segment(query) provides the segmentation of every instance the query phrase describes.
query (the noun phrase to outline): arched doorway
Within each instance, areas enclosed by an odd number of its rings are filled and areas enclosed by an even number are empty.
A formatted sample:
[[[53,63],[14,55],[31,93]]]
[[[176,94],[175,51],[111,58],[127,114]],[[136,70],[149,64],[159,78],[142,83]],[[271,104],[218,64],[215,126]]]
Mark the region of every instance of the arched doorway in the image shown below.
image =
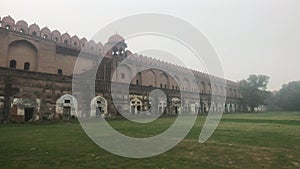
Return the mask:
[[[62,96],[56,101],[56,114],[58,114],[60,118],[64,119],[68,119],[77,117],[78,106],[76,98],[69,94],[66,94]]]
[[[175,114],[179,114],[180,112],[180,99],[178,98],[173,98],[171,99],[172,105],[172,110]]]
[[[203,113],[207,113],[208,111],[208,103],[206,102],[205,101],[202,105],[203,110],[202,111]]]
[[[217,112],[217,108],[215,102],[212,102],[211,107],[211,108],[213,112]]]
[[[199,102],[196,102],[195,105],[195,112],[198,114],[202,113],[201,112],[201,106]]]
[[[130,101],[130,111],[131,115],[133,112],[136,116],[137,115],[139,110],[140,112],[142,108],[142,104],[141,100],[140,100],[136,97]]]
[[[158,113],[161,114],[165,114],[166,112],[166,108],[167,104],[165,100],[160,100],[158,106]]]
[[[36,99],[24,96],[25,97],[20,96],[15,98],[14,98],[12,103],[11,112],[10,111],[11,115],[12,121],[19,122],[25,122],[37,120],[39,119],[40,101],[40,99]]]
[[[10,60],[9,68],[16,69],[17,62],[15,61],[17,60],[12,59],[14,60]]]
[[[101,96],[96,96],[96,97],[92,99],[90,106],[91,106],[91,117],[100,117],[104,118],[108,115],[107,108],[107,100]]]

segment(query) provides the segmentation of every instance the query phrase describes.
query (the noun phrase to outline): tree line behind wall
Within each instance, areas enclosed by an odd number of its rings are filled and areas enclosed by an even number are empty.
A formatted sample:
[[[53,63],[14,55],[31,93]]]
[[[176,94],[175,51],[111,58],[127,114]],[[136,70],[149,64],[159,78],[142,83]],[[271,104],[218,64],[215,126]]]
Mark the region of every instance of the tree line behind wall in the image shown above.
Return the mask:
[[[260,105],[266,105],[269,111],[277,111],[281,110],[286,111],[300,111],[300,81],[295,81],[287,83],[289,84],[284,84],[280,90],[275,92],[267,91],[267,86],[269,82],[269,77],[265,75],[251,75],[246,79],[239,81],[239,85],[241,93],[243,97],[243,103],[244,107],[249,107],[250,111],[254,111],[254,108]]]
[[[300,111],[300,81],[295,81],[291,82],[287,83],[289,84],[284,84],[281,89],[277,92],[274,92],[266,101],[267,104],[270,110],[277,110],[296,111]]]

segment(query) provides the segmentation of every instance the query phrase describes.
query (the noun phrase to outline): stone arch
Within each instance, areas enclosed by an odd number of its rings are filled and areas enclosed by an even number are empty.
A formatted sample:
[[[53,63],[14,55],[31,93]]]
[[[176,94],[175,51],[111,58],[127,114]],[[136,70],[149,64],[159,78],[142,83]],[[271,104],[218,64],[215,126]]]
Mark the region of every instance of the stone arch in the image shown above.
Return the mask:
[[[190,91],[195,92],[199,92],[199,89],[197,84],[197,80],[195,79],[191,80],[194,82],[190,83],[189,82],[190,90]]]
[[[3,28],[11,30],[14,30],[15,28],[15,20],[9,16],[5,17],[2,19],[2,24],[1,24]]]
[[[107,101],[104,97],[100,96],[95,96],[97,97],[93,98],[90,104],[91,111],[90,116],[93,117],[100,117],[104,118],[107,117],[108,114],[107,107],[108,106]]]
[[[217,112],[217,106],[215,102],[212,102],[211,105],[211,109],[213,112]]]
[[[223,104],[219,103],[217,105],[217,111],[219,112],[223,112],[224,111],[224,107]]]
[[[57,72],[58,75],[63,75],[63,70],[62,69],[58,69]]]
[[[226,93],[224,90],[223,86],[219,86],[219,94],[224,96]]]
[[[231,105],[231,112],[235,112],[235,104],[233,102]]]
[[[150,69],[149,70],[145,70],[142,74],[142,81],[141,83],[145,86],[149,86],[156,87],[156,75],[154,71]]]
[[[206,91],[206,86],[205,82],[201,82],[201,93],[206,93],[207,89]]]
[[[235,111],[239,111],[240,109],[238,104],[236,102],[235,104]]]
[[[17,21],[15,30],[18,32],[24,33],[28,33],[28,26],[27,22],[23,21],[25,20],[19,20],[21,21]]]
[[[175,82],[176,82],[174,87],[177,91],[180,87],[181,85],[181,82],[178,76],[175,75],[174,78]]]
[[[229,96],[233,96],[232,88],[229,88]]]
[[[111,55],[113,56],[117,56],[118,54],[118,48],[115,46],[114,45],[111,49]]]
[[[40,36],[40,29],[38,25],[34,23],[35,24],[30,25],[29,28],[29,34],[35,36]]]
[[[200,102],[196,101],[198,102],[195,102],[195,110],[196,114],[200,114],[201,112],[201,106]]]
[[[169,79],[168,75],[164,72],[160,74],[158,82],[159,83],[161,88],[169,88]]]
[[[40,99],[38,99],[35,95],[28,92],[23,92],[22,94],[15,96],[12,102],[11,106],[11,116],[13,121],[21,122],[24,121],[34,121],[39,119],[40,114]]]
[[[122,47],[122,46],[118,48],[118,56],[126,57],[125,56],[125,47]],[[139,57],[138,59],[140,59]]]
[[[23,69],[23,66],[25,62],[29,62],[31,66],[31,70],[37,71],[37,59],[38,53],[37,49],[33,44],[28,41],[24,40],[18,40],[20,41],[15,41],[9,44],[8,48],[8,52],[9,60],[16,60],[17,64],[18,63],[16,67],[18,69]]]
[[[171,104],[172,108],[171,106],[171,112],[175,114],[180,114],[181,110],[180,109],[180,99],[176,97],[172,98],[171,100],[172,106]]]
[[[51,36],[52,40],[58,43],[61,43],[61,34],[58,30],[54,30],[53,32],[52,30]]]
[[[184,89],[184,91],[190,91],[190,83],[188,79],[186,78],[184,78],[183,81],[183,86],[182,86]]]
[[[226,112],[231,112],[231,104],[230,103],[226,103],[225,108],[226,106]]]
[[[165,114],[166,112],[167,104],[166,99],[160,99],[158,102],[158,113],[161,114]]]
[[[240,93],[239,89],[236,90],[237,93],[237,97],[240,97]]]
[[[69,94],[66,94],[57,99],[56,104],[56,114],[60,117],[64,119],[69,119],[73,117],[77,117],[78,108],[78,104],[76,98],[73,96]]]
[[[67,33],[65,33],[63,34],[61,39],[62,39],[61,43],[67,46],[71,45],[70,44],[70,41],[71,39],[69,34]]]
[[[130,111],[131,115],[132,113],[136,115],[138,114],[138,111],[142,111],[142,101],[140,100],[136,97],[131,100],[130,101]]]
[[[40,32],[41,32],[41,37],[47,39],[51,39],[51,30],[50,32],[49,28],[45,27],[43,28],[42,28]]]
[[[175,77],[170,77],[169,84],[170,82],[170,89],[175,90],[179,89],[178,88],[178,85],[174,78]]]
[[[212,88],[211,83],[208,83],[207,87],[208,85],[207,92],[209,94],[211,94]]]
[[[17,64],[16,60],[12,59],[11,61],[10,59],[9,68],[17,69],[16,68]]]
[[[209,109],[209,106],[207,102],[202,102],[202,110],[203,108],[202,112],[204,113],[207,113]]]
[[[214,93],[215,95],[219,95],[220,93],[219,94],[219,89],[216,83],[214,86]]]
[[[190,113],[191,111],[191,104],[189,100],[185,100],[183,106],[183,112],[186,113]]]
[[[237,90],[235,89],[233,89],[233,96],[235,96],[236,98],[237,94]]]
[[[30,63],[29,62],[25,62],[24,65],[24,70],[30,70]]]

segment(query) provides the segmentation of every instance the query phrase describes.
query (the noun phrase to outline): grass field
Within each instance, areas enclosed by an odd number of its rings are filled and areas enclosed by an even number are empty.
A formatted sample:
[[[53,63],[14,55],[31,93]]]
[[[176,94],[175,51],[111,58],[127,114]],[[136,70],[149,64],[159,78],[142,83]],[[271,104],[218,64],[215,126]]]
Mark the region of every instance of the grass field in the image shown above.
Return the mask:
[[[105,151],[92,142],[84,132],[78,122],[66,122],[22,124],[0,125],[0,168],[37,168],[41,169],[54,168],[142,168],[151,168],[155,169],[164,168],[267,168],[300,168],[300,112],[274,112],[270,113],[225,114],[219,126],[211,138],[203,144],[198,143],[199,134],[206,116],[199,116],[193,128],[185,139],[170,151],[155,157],[142,159],[131,159],[117,156]],[[155,135],[165,130],[174,121],[175,117],[165,117],[159,119],[149,125],[137,125],[125,120],[116,120],[110,121],[110,124],[119,131],[130,136],[141,137],[145,137]]]

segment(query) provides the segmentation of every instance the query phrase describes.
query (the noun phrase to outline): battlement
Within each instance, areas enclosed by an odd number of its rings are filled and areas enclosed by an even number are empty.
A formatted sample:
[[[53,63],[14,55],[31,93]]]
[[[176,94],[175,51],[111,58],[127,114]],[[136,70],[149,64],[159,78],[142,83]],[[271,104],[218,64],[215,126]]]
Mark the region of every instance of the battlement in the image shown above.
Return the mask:
[[[45,39],[54,41],[56,44],[61,45],[66,47],[75,48],[79,50],[82,50],[87,51],[91,53],[101,53],[103,50],[103,44],[100,42],[96,42],[92,40],[88,41],[85,37],[81,38],[80,38],[76,35],[70,36],[67,32],[63,33],[59,32],[61,31],[55,30],[51,31],[48,27],[44,27],[40,29],[40,26],[35,23],[34,23],[30,25],[25,21],[24,20],[20,20],[16,22],[15,21],[11,16],[5,16],[7,17],[0,18],[0,23],[2,28],[11,31],[22,33],[33,36],[38,37]]]

